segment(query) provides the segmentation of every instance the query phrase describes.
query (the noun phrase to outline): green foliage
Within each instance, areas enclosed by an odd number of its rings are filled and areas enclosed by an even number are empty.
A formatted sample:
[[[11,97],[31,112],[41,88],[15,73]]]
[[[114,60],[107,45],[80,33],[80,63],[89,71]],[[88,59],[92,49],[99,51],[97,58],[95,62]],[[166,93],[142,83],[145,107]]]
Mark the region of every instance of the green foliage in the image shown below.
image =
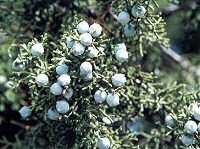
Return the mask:
[[[17,61],[25,66],[25,70],[13,71],[13,75],[12,79],[15,84],[15,91],[18,90],[21,97],[25,98],[26,103],[32,111],[32,115],[27,120],[32,123],[27,125],[22,137],[16,136],[16,143],[11,143],[4,137],[1,142],[5,148],[85,148],[96,148],[98,139],[102,137],[108,137],[111,143],[111,148],[185,148],[179,139],[185,133],[184,129],[184,125],[188,120],[193,119],[193,114],[188,109],[193,103],[198,103],[199,95],[199,88],[193,86],[197,91],[189,91],[188,87],[184,84],[174,83],[169,84],[168,78],[182,82],[190,82],[190,84],[198,82],[198,72],[195,68],[188,65],[187,69],[182,78],[178,74],[182,74],[181,67],[174,62],[171,71],[178,70],[176,74],[179,78],[169,76],[169,69],[163,69],[163,48],[169,48],[169,41],[166,31],[166,23],[163,18],[156,0],[110,0],[78,1],[65,0],[49,1],[35,0],[17,1],[5,1],[0,9],[13,11],[4,11],[0,15],[0,19],[3,23],[0,27],[10,34],[13,31],[12,40],[7,43],[9,47],[2,45],[2,49],[7,50],[0,53],[5,61],[9,57],[4,57],[5,51],[14,58],[16,53],[9,52],[13,49],[18,50]],[[56,102],[64,98],[62,95],[56,96],[50,93],[50,89],[51,85],[56,82],[59,76],[56,73],[56,67],[64,63],[69,66],[69,74],[71,78],[71,84],[62,88],[66,90],[72,86],[74,93],[71,100],[67,100],[70,106],[70,110],[65,114],[60,114],[58,120],[53,121],[48,118],[48,109],[56,109]],[[93,38],[92,47],[96,47],[99,51],[97,58],[90,58],[86,55],[89,51],[87,46],[82,56],[74,56],[73,50],[67,45],[66,37],[70,37],[73,41],[80,42],[80,35],[76,28],[78,23],[84,19],[90,24],[95,22],[100,24],[103,28],[103,34],[97,38]],[[94,99],[94,94],[99,89],[104,90],[108,93],[115,93],[119,95],[121,104],[116,107],[111,107],[105,102],[97,104]],[[117,20],[117,15],[122,11],[127,11],[130,15],[130,21],[134,26],[135,31],[133,36],[127,37],[124,34],[124,27]],[[198,30],[198,7],[192,11],[186,12],[185,22],[189,27],[189,33]],[[129,57],[129,61],[121,63],[116,59],[115,52],[115,46],[120,43],[126,43]],[[80,66],[84,61],[91,62],[93,69],[93,79],[85,82],[85,78],[80,76]],[[112,82],[112,76],[117,73],[123,73],[127,80],[125,86],[119,87],[114,86]],[[44,55],[37,57],[32,56],[30,48],[37,43],[42,43],[45,50]],[[133,16],[131,10],[134,5],[142,5],[146,10],[145,16],[137,18]],[[18,102],[14,106],[18,108],[21,101],[20,98],[16,98],[11,90],[7,90],[3,95],[1,102],[5,102],[8,96],[10,99],[13,95],[13,103]],[[37,85],[36,81],[36,77],[43,73],[49,77],[49,83],[42,87]],[[176,125],[168,128],[165,124],[165,115],[172,115]],[[2,65],[0,74],[5,75],[10,74],[10,70],[4,69],[8,66]],[[14,30],[7,28],[7,24],[12,24],[11,18],[17,24]],[[194,148],[199,148],[198,135],[196,132]],[[102,119],[106,117],[112,124],[106,124]],[[179,5],[181,1],[170,1]],[[32,36],[37,37],[31,41],[29,40]],[[132,129],[128,125],[133,122]],[[16,46],[15,42],[22,43]],[[156,75],[151,72],[155,70]],[[20,30],[18,26],[22,26]]]
[[[12,74],[12,68],[11,70],[12,64],[13,59],[11,58],[12,54],[11,49],[12,51],[13,44],[15,41],[15,39],[9,38],[11,36],[6,36],[5,34],[1,32],[0,35],[0,43],[1,41],[0,46],[0,60],[1,58],[2,62],[0,65],[0,100],[0,111],[4,111],[6,103],[7,104],[11,104],[11,108],[16,110],[19,109],[20,105],[21,104],[23,103],[22,98],[18,97],[16,97],[16,93],[9,89],[5,86],[6,82],[9,81],[10,78]],[[22,96],[23,98],[23,93],[19,96]],[[3,62],[6,62],[6,64],[4,63]]]

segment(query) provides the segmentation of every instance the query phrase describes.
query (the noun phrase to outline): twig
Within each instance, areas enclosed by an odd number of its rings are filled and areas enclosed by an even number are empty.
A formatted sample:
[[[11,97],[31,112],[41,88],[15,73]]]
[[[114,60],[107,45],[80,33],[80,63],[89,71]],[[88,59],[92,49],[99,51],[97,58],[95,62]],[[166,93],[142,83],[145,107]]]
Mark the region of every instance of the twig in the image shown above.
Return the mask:
[[[29,130],[31,129],[31,126],[27,125],[24,124],[14,120],[11,120],[10,123],[14,125],[18,126],[28,131]]]
[[[162,12],[163,17],[168,17],[175,14],[183,11],[192,10],[193,9],[193,5],[192,7],[193,3],[191,2],[189,3],[184,4],[180,5],[176,5],[172,4],[169,6],[163,9]]]
[[[161,46],[161,48],[165,54],[166,54],[171,57],[174,61],[178,62],[183,69],[188,70],[189,70],[190,62],[188,60],[177,53],[172,49],[171,48],[167,48],[163,46]]]

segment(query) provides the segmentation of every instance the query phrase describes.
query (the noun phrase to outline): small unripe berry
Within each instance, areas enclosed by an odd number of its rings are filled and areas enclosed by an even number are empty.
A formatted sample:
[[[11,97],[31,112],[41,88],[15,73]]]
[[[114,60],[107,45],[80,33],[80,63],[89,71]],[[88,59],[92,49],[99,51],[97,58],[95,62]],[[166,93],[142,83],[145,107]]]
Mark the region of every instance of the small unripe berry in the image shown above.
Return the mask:
[[[119,13],[117,18],[118,22],[122,24],[122,25],[126,25],[130,20],[130,16],[128,12],[123,11]]]
[[[34,44],[31,49],[31,52],[34,57],[38,57],[42,55],[43,55],[44,51],[43,45],[40,43],[36,43],[38,44]]]
[[[13,61],[12,65],[12,69],[19,71],[21,70],[25,70],[25,65],[21,63],[16,59],[17,60]]]
[[[107,93],[105,91],[97,90],[94,95],[95,102],[97,103],[101,103],[105,101],[107,97]]]
[[[36,77],[35,81],[36,79],[36,83],[39,87],[47,85],[49,83],[49,79],[47,75],[45,74],[40,74]]]
[[[57,101],[56,104],[56,108],[58,112],[63,114],[68,112],[69,110],[69,106],[68,102],[64,100],[59,100],[61,101]]]
[[[119,105],[119,96],[116,94],[112,95],[114,94],[108,94],[106,101],[110,107],[114,107],[118,105]]]
[[[89,27],[89,32],[93,37],[97,37],[101,35],[102,29],[102,28],[99,24],[95,23],[93,24]]]
[[[99,138],[98,141],[97,145],[99,149],[109,149],[111,145],[110,140],[107,138]]]
[[[61,95],[62,93],[62,88],[60,84],[59,83],[55,83],[51,85],[50,90],[52,94],[57,95]]]
[[[85,47],[80,43],[76,41],[73,45],[72,50],[74,51],[72,51],[75,56],[79,56],[83,54],[85,50]]]
[[[59,116],[59,113],[55,110],[49,109],[48,112],[48,118],[52,120],[58,120]]]
[[[89,24],[85,21],[80,22],[77,26],[78,32],[81,33],[85,33],[89,31]]]
[[[137,18],[143,18],[145,15],[146,11],[145,7],[138,5],[134,5],[131,10],[132,15]]]
[[[129,37],[134,35],[135,33],[135,26],[132,24],[127,24],[124,28],[124,33],[126,37]]]
[[[88,51],[87,56],[91,58],[97,57],[99,52],[96,48],[92,47],[88,47]]]
[[[82,44],[86,46],[89,46],[92,42],[92,36],[88,33],[84,33],[80,35],[80,39]]]
[[[70,99],[73,95],[74,92],[72,88],[70,88],[63,90],[62,96],[63,95],[66,99]]]
[[[191,120],[190,119],[187,123],[186,122],[184,127],[185,131],[189,134],[192,134],[196,132],[197,130],[197,126],[196,122],[195,122]]]
[[[117,87],[124,86],[127,80],[126,79],[125,75],[120,73],[119,74],[115,74],[112,78],[112,84]]]
[[[67,74],[69,70],[68,66],[66,64],[62,64],[56,67],[56,73],[59,75]]]
[[[30,116],[32,111],[29,107],[25,106],[23,106],[19,111],[20,114],[23,119],[24,117],[24,119]]]
[[[70,84],[71,80],[70,76],[66,74],[61,75],[58,79],[58,83],[62,86],[66,86]]]
[[[185,135],[184,134],[181,138],[182,143],[187,146],[192,145],[194,143],[194,139],[193,136]]]
[[[167,115],[165,118],[165,122],[167,126],[172,127],[175,125],[175,122],[172,116],[171,115]]]

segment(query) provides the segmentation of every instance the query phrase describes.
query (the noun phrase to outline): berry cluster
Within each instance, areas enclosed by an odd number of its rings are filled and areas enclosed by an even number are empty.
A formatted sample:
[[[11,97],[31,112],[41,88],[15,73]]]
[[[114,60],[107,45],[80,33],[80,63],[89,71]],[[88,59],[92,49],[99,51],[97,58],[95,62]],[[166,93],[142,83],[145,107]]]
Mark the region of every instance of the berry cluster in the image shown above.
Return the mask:
[[[64,34],[62,39],[60,41],[61,45],[54,46],[60,51],[54,51],[51,53],[47,53],[48,43],[33,42],[30,47],[30,51],[26,50],[30,55],[30,59],[26,58],[20,61],[18,57],[13,64],[17,71],[32,71],[38,74],[33,77],[35,81],[27,80],[31,82],[33,87],[36,88],[39,93],[35,93],[36,97],[38,95],[45,94],[49,97],[48,101],[52,101],[51,104],[47,105],[47,117],[51,120],[61,120],[72,111],[75,113],[78,108],[73,108],[77,106],[76,102],[81,102],[81,98],[83,100],[93,98],[90,102],[100,106],[105,100],[108,106],[104,107],[110,108],[118,106],[120,103],[121,90],[127,81],[126,75],[118,70],[115,72],[112,71],[113,65],[112,59],[117,63],[123,63],[128,61],[129,55],[125,44],[121,43],[114,46],[113,51],[105,51],[105,43],[102,37],[102,28],[99,24],[95,23],[89,26],[89,24],[85,21],[81,21],[71,33]],[[99,134],[99,139],[97,145],[100,149],[105,149],[110,148],[111,144],[109,139],[105,135]],[[44,67],[46,63],[44,57],[51,57],[50,65],[45,70],[41,70],[41,66],[39,66],[39,70],[33,71],[35,66],[32,64],[32,60],[37,62],[35,63],[44,63]],[[24,106],[19,111],[19,112],[23,118],[29,117],[34,108]],[[109,125],[113,122],[109,119],[105,114],[102,121]],[[112,61],[107,61],[105,57],[110,57]],[[109,55],[114,54],[116,59],[112,58],[114,57]],[[111,62],[111,65],[103,62],[107,63]]]
[[[180,138],[183,144],[187,146],[194,144],[195,140],[195,139],[194,135],[198,132],[200,132],[200,107],[196,106],[198,105],[193,105],[191,113],[193,118],[186,121],[184,125],[184,133]],[[171,128],[176,126],[177,125],[178,125],[172,115],[167,115],[165,118],[165,122],[167,126]]]
[[[129,23],[131,19],[130,16],[130,14],[126,11],[122,11],[118,14],[117,18],[118,22],[122,24],[124,27],[124,35],[127,37],[133,36],[135,33],[135,25],[131,23]],[[133,17],[138,19],[139,18],[144,18],[145,16],[145,14],[147,10],[142,6],[138,4],[137,4],[133,5],[133,6],[131,10],[131,13]]]

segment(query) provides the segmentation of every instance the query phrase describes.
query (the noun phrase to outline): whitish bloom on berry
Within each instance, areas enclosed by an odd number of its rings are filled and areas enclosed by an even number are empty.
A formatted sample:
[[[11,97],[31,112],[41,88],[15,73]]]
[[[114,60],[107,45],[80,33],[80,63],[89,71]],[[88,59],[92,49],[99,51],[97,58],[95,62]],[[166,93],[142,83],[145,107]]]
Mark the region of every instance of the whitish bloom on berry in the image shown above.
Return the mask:
[[[76,41],[73,45],[72,50],[74,51],[72,51],[75,56],[79,56],[83,54],[85,50],[85,47],[80,43]]]
[[[102,52],[106,49],[105,48],[103,45],[96,48],[101,52]]]
[[[80,22],[77,26],[78,32],[81,33],[85,33],[89,31],[89,24],[85,21]]]
[[[55,110],[49,109],[48,112],[48,118],[52,120],[58,120],[59,116],[59,113]]]
[[[12,69],[19,71],[20,70],[25,70],[25,65],[19,62],[17,58],[16,60],[13,61],[12,65]]]
[[[135,26],[132,24],[129,24],[125,25],[124,29],[124,33],[126,37],[129,37],[134,35],[135,33]]]
[[[84,80],[89,81],[93,79],[93,73],[91,72],[89,73],[84,76]]]
[[[2,84],[6,82],[7,80],[7,78],[6,77],[1,75],[0,78],[0,84]]]
[[[190,119],[187,123],[186,121],[184,128],[187,133],[192,134],[196,132],[197,130],[197,126],[196,122],[195,122],[191,120]]]
[[[112,122],[109,118],[105,117],[103,117],[102,120],[105,124],[110,125]]]
[[[80,75],[82,76],[90,74],[92,71],[92,66],[90,62],[83,62],[80,66]]]
[[[132,15],[137,18],[143,18],[145,15],[146,11],[145,7],[138,5],[134,5],[131,10]]]
[[[116,75],[112,76],[112,84],[117,87],[124,86],[127,80],[126,79],[125,75],[120,73],[117,73],[119,74],[114,74]]]
[[[66,74],[61,75],[58,79],[58,83],[62,86],[66,86],[70,84],[71,80],[70,76]]]
[[[56,104],[56,108],[58,112],[64,114],[62,113],[67,113],[69,110],[69,106],[68,102],[64,100],[59,100],[61,101],[57,101]]]
[[[110,107],[114,107],[118,105],[119,105],[119,98],[118,94],[113,94],[115,95],[111,94],[108,94],[106,101]]]
[[[6,81],[8,82],[4,83],[4,87],[8,89],[13,89],[14,87],[14,82],[12,81]]]
[[[196,108],[198,109],[199,108],[197,103],[193,103],[189,105],[187,109],[189,109],[187,110],[191,112],[190,113],[194,115]]]
[[[165,122],[167,126],[172,127],[175,125],[175,122],[172,116],[171,115],[167,115],[165,118]]]
[[[66,37],[66,43],[68,48],[72,48],[75,41],[69,37]]]
[[[68,88],[64,90],[63,91],[62,95],[67,99],[69,99],[73,96],[74,90],[72,88]]]
[[[200,108],[198,106],[194,108],[194,118],[199,121],[200,121]]]
[[[82,44],[86,46],[89,46],[92,42],[92,36],[88,33],[84,33],[80,35],[80,39]]]
[[[127,124],[127,128],[134,134],[138,134],[139,131],[140,133],[142,125],[141,118],[137,117],[139,118],[136,118],[134,122],[133,121],[128,123]]]
[[[31,49],[31,52],[34,57],[38,57],[42,55],[43,55],[44,51],[43,45],[40,43],[36,43],[38,44],[34,44]]]
[[[92,47],[88,47],[88,51],[87,56],[91,58],[97,57],[99,52],[96,48]]]
[[[97,103],[101,103],[105,101],[107,97],[107,93],[105,91],[97,90],[94,95],[95,102]]]
[[[193,136],[187,135],[183,135],[181,138],[182,143],[187,146],[192,145],[194,143],[194,139]]]
[[[36,77],[35,81],[36,79],[36,83],[39,87],[47,85],[49,83],[49,79],[47,75],[45,74],[40,74]]]
[[[98,141],[97,145],[99,149],[109,149],[111,145],[110,140],[107,138],[99,138]]]
[[[89,32],[93,37],[97,37],[101,35],[102,29],[102,28],[99,24],[95,23],[93,24],[89,27]]]
[[[52,84],[50,88],[50,92],[55,95],[61,95],[62,93],[62,88],[60,84],[59,83],[56,83]]]
[[[137,84],[141,84],[141,80],[140,79],[136,79],[135,81]]]
[[[119,43],[121,44],[117,44],[114,49],[115,51],[116,52],[120,50],[121,51],[122,50],[126,51],[127,48],[126,47],[125,43]]]
[[[59,75],[67,74],[69,70],[68,66],[66,64],[62,64],[56,67],[56,73]]]
[[[130,16],[128,12],[124,11],[123,11],[119,13],[117,18],[118,22],[122,24],[122,25],[126,25],[130,20]]]
[[[29,107],[25,106],[23,106],[19,111],[20,114],[23,119],[24,117],[24,119],[30,116],[32,111]]]
[[[198,131],[199,133],[200,131],[200,124],[199,122],[197,127]]]
[[[120,62],[123,62],[128,61],[129,56],[128,58],[128,52],[125,50],[119,50],[117,51],[116,51],[115,55],[116,59]]]

